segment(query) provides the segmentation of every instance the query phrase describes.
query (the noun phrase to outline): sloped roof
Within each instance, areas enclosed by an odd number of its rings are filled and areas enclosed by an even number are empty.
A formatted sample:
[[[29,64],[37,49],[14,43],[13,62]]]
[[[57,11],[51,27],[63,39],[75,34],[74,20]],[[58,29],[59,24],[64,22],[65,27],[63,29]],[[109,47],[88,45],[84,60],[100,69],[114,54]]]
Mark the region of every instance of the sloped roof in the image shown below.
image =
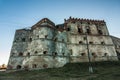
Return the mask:
[[[36,23],[36,24],[32,26],[32,29],[40,26],[47,25],[51,27],[55,26],[55,25],[52,21],[47,18],[44,18],[42,19]]]
[[[113,36],[111,36],[112,39],[115,46],[120,46],[120,38]]]

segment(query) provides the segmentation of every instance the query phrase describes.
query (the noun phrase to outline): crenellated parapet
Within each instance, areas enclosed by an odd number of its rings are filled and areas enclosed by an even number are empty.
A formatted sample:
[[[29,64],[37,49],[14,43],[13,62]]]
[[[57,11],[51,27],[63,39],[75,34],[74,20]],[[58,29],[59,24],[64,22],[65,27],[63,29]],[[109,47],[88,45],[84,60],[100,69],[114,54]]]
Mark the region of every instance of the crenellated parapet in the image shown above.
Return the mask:
[[[64,23],[72,22],[71,23],[77,22],[84,23],[84,22],[90,24],[105,24],[105,21],[103,20],[99,20],[89,19],[77,18],[72,18],[70,15],[69,19],[64,19]]]

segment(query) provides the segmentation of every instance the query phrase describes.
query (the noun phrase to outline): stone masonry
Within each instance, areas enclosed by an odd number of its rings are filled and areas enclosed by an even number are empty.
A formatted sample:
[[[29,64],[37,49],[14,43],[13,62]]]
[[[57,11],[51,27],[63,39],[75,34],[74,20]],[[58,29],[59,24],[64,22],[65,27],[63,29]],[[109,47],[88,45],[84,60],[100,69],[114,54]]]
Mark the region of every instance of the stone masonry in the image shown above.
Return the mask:
[[[47,18],[45,18],[41,20],[30,28],[21,29],[17,30],[16,31],[13,43],[11,50],[10,56],[7,69],[10,70],[15,69],[37,69],[52,68],[61,67],[65,65],[67,63],[81,62],[85,62],[92,61],[90,62],[97,61],[117,60],[119,59],[111,56],[117,56],[116,50],[110,35],[109,34],[106,24],[103,20],[97,20],[74,18],[69,17],[69,19],[65,19],[63,24],[55,25],[55,23],[54,23]]]

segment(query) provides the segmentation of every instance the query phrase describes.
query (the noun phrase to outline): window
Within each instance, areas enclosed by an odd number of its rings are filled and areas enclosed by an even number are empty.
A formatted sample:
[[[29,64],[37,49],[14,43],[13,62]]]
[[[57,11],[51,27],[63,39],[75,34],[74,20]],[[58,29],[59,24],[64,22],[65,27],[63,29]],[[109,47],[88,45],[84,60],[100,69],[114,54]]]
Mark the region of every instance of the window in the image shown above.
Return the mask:
[[[49,65],[45,64],[44,63],[43,68],[47,68],[48,66]]]
[[[98,33],[102,35],[103,34],[102,30],[98,30]]]
[[[63,57],[65,54],[66,53],[62,53]]]
[[[23,53],[21,52],[20,51],[19,56],[23,56]]]
[[[86,30],[87,34],[90,34],[90,27],[88,26],[86,26]]]
[[[17,65],[16,69],[21,69],[22,68],[21,65]]]
[[[57,38],[55,38],[54,41],[57,41]]]
[[[89,44],[93,44],[94,43],[90,41]]]
[[[84,42],[80,41],[79,40],[79,44],[82,44]]]
[[[85,56],[85,53],[81,53],[81,56]]]
[[[32,39],[32,38],[30,38],[29,40],[31,43]]]
[[[84,40],[86,40],[86,37],[83,37]]]
[[[44,51],[43,54],[47,54],[47,51]]]
[[[30,56],[30,53],[28,51],[27,56]]]
[[[73,55],[73,52],[71,48],[70,51],[70,55]]]
[[[97,57],[96,53],[91,53],[91,54],[94,58]]]
[[[37,64],[33,64],[32,67],[33,68],[37,68]]]
[[[49,35],[45,35],[45,38],[49,37],[47,36]]]
[[[62,39],[62,42],[64,42],[64,39]]]
[[[67,31],[70,31],[70,28],[67,28]]]
[[[25,38],[22,38],[22,41],[25,42]]]
[[[55,56],[57,55],[57,52],[54,52],[52,53],[54,57]]]
[[[104,56],[107,56],[108,54],[109,53],[104,53]]]
[[[101,44],[105,44],[106,43],[102,41]]]
[[[82,33],[82,29],[79,27],[78,28],[78,32],[81,33]]]
[[[87,29],[87,34],[90,34],[90,29]]]
[[[36,54],[39,52],[35,51],[35,55]]]

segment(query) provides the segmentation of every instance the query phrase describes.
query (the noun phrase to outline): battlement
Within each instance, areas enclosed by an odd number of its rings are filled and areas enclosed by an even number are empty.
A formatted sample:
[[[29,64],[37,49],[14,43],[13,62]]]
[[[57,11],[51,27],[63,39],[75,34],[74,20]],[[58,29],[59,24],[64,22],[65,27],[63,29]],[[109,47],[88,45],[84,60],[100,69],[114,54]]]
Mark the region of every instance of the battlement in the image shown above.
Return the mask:
[[[87,22],[89,24],[93,23],[98,24],[105,24],[105,21],[103,20],[99,20],[89,19],[77,18],[72,18],[70,15],[69,19],[64,19],[65,24],[66,23],[71,22],[77,22],[78,21],[82,23],[83,22]]]

